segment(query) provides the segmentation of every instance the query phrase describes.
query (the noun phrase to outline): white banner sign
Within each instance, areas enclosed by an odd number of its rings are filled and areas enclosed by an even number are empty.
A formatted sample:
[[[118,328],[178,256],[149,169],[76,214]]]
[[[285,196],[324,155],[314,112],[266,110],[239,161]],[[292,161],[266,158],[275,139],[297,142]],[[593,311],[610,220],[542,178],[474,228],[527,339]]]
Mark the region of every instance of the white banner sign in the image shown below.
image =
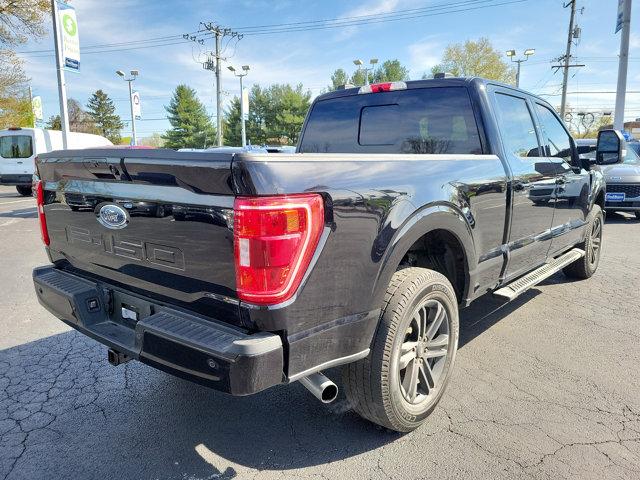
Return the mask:
[[[140,96],[139,92],[133,92],[131,98],[132,106],[133,110],[133,114],[135,118],[141,118],[141,107]]]
[[[64,67],[66,70],[78,72],[80,69],[80,52],[78,28],[75,9],[70,5],[60,2],[56,2],[58,12],[60,37],[61,39],[61,51]]]
[[[35,96],[32,100],[32,109],[35,120],[43,120],[43,115],[42,100],[40,96]]]

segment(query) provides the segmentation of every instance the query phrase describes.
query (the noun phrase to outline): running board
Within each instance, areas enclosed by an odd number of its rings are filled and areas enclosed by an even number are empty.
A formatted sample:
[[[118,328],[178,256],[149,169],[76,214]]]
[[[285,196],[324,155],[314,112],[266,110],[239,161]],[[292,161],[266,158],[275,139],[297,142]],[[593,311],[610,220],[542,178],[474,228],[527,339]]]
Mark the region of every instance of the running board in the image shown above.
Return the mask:
[[[514,281],[508,285],[495,291],[494,295],[505,298],[510,301],[514,299],[532,287],[553,275],[568,265],[585,256],[585,251],[577,248],[571,250],[559,257],[547,263],[526,275]]]

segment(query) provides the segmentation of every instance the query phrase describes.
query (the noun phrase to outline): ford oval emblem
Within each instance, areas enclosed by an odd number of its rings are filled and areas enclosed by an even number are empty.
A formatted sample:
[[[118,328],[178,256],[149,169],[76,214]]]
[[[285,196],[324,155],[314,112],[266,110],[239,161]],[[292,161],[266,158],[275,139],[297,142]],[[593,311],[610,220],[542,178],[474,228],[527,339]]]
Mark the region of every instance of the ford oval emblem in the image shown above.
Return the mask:
[[[99,210],[97,218],[99,223],[105,227],[111,229],[121,229],[127,226],[129,219],[127,211],[119,206],[112,204],[104,204]]]

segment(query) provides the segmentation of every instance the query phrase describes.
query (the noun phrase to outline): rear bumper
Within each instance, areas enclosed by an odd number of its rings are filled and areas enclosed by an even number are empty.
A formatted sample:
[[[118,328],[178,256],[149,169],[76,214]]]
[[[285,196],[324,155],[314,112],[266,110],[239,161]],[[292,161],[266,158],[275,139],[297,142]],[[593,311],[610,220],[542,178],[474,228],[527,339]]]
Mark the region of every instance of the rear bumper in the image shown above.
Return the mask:
[[[36,292],[40,303],[53,314],[77,330],[121,353],[172,374],[233,395],[248,395],[283,382],[283,349],[280,337],[267,332],[252,334],[221,323],[155,303],[145,298],[129,294],[106,284],[97,283],[49,266],[34,269],[33,276]],[[139,314],[139,320],[125,318],[121,315],[123,305]]]
[[[4,174],[0,176],[0,185],[8,185],[31,186],[32,184],[32,175],[28,174]]]

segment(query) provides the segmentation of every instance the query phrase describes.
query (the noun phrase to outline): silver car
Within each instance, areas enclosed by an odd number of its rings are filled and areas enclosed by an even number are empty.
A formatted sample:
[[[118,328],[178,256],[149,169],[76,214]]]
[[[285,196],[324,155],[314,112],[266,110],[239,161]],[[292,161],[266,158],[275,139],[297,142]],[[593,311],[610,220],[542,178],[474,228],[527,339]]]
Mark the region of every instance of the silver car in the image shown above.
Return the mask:
[[[600,165],[599,167],[605,177],[606,185],[605,210],[609,211],[621,211],[634,212],[636,217],[640,220],[640,142],[628,142],[625,157],[621,163],[609,165]]]

